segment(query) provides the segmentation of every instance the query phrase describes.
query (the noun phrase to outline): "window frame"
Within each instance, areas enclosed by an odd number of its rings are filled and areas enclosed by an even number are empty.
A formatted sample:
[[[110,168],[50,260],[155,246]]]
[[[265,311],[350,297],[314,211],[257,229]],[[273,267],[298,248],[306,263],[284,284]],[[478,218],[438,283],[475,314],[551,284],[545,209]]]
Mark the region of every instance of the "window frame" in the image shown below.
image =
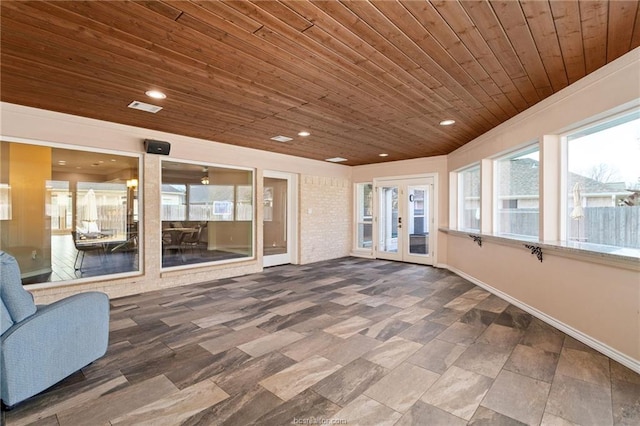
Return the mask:
[[[477,242],[487,240],[498,244],[521,247],[525,244],[533,244],[560,256],[636,270],[639,270],[640,249],[629,248],[569,241],[566,228],[568,217],[566,198],[568,193],[568,156],[567,136],[604,124],[630,114],[640,114],[640,108],[637,103],[632,106],[623,105],[558,130],[540,134],[537,138],[492,155],[484,155],[477,160],[449,172],[450,183],[449,188],[449,227],[440,229],[450,234],[480,237]],[[497,172],[496,161],[521,153],[537,146],[539,153],[539,233],[537,237],[512,234],[500,234],[496,233],[497,202]],[[459,172],[480,164],[481,174],[481,231],[464,230],[460,226],[459,211],[460,197]]]
[[[373,255],[373,245],[374,247],[373,239],[374,209],[375,196],[374,191],[374,183],[372,182],[354,182],[354,222],[355,224],[353,232],[353,248],[354,252],[358,252]],[[360,225],[371,225],[371,245],[368,247],[361,247],[359,244],[359,229]],[[364,204],[364,189],[366,185],[369,185],[371,189],[371,215],[369,216],[361,215]],[[370,218],[369,222],[365,221],[365,218]]]
[[[138,269],[131,271],[84,277],[80,276],[69,280],[49,281],[26,284],[22,286],[27,290],[35,290],[55,288],[62,288],[79,284],[99,281],[110,280],[110,281],[129,277],[136,277],[144,275],[145,267],[144,226],[144,203],[135,203],[137,210],[137,220],[138,234],[137,243]],[[136,160],[137,168],[137,185],[135,190],[136,194],[134,201],[144,199],[144,156],[142,152],[132,152],[113,149],[108,149],[70,144],[37,139],[14,137],[0,134],[0,142],[13,143],[74,151],[125,157],[128,157]],[[12,191],[9,186],[8,191]],[[75,223],[71,225],[75,228]]]
[[[622,250],[636,250],[640,251],[640,248],[636,249],[627,247],[577,241],[569,238],[569,224],[568,195],[570,191],[569,148],[569,144],[571,136],[580,133],[586,132],[584,136],[598,132],[587,132],[588,130],[602,126],[607,123],[618,120],[624,117],[634,115],[640,115],[640,107],[635,106],[631,108],[618,109],[606,114],[600,115],[584,121],[557,134],[561,146],[560,154],[557,159],[561,172],[561,179],[558,190],[557,201],[559,206],[558,213],[558,241],[562,244],[580,246],[581,249],[598,253],[597,246],[607,251],[607,248],[616,248]],[[611,128],[616,126],[608,126],[606,129]],[[640,189],[640,180],[637,185]],[[627,121],[634,120],[633,118]]]
[[[480,232],[482,228],[483,213],[482,208],[482,203],[483,199],[482,194],[483,183],[482,174],[482,167],[481,162],[477,162],[463,168],[459,169],[455,172],[457,176],[457,186],[455,194],[457,202],[456,217],[456,227],[460,230],[474,232]],[[478,202],[479,206],[478,208],[480,215],[477,229],[464,226],[464,188],[463,190],[464,183],[463,174],[473,171],[473,170],[477,169],[479,176],[479,189]]]
[[[249,172],[251,173],[251,184],[253,188],[252,195],[252,208],[251,219],[247,220],[238,220],[236,211],[237,203],[236,195],[238,186],[249,186],[246,184],[233,184],[234,203],[232,207],[233,211],[233,219],[229,221],[210,219],[211,222],[227,223],[240,222],[244,223],[251,222],[251,253],[249,256],[187,264],[175,266],[162,266],[162,260],[163,256],[162,247],[159,248],[160,252],[160,263],[159,267],[162,272],[185,270],[210,266],[214,266],[256,260],[257,256],[257,202],[256,198],[257,180],[257,172],[255,168],[192,160],[184,159],[168,158],[166,159],[160,159],[161,163],[159,179],[160,202],[159,209],[159,217],[162,218],[162,198],[161,194],[163,182],[162,169],[163,171],[162,163],[177,163],[202,167],[210,168],[216,168]],[[189,221],[189,184],[185,184],[187,197],[186,202],[186,220]],[[157,231],[162,234],[162,228]]]
[[[494,235],[502,237],[526,240],[538,240],[542,237],[540,226],[542,215],[543,198],[542,183],[543,176],[542,155],[542,146],[539,140],[535,140],[522,145],[515,149],[500,154],[491,158],[492,164],[492,174],[493,178],[492,197],[491,203],[493,212],[492,221],[492,230]],[[502,232],[499,225],[500,221],[500,214],[503,210],[500,203],[505,200],[500,198],[500,177],[499,162],[527,155],[537,151],[538,153],[538,192],[537,196],[538,204],[538,221],[537,230],[535,235],[531,235],[509,232]],[[537,197],[527,196],[526,199],[534,199]],[[481,210],[481,217],[484,215]]]

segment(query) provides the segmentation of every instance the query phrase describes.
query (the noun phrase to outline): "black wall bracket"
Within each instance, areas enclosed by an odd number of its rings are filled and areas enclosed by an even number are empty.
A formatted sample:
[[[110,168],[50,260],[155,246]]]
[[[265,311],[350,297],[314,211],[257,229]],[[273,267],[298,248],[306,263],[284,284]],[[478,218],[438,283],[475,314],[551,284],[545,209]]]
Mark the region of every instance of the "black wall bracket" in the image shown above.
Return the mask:
[[[482,247],[482,238],[481,236],[469,234],[468,236],[473,239],[474,242],[478,244],[478,246]]]
[[[542,248],[538,246],[526,244],[524,246],[531,251],[531,254],[535,254],[538,260],[541,262],[543,261],[543,257]]]

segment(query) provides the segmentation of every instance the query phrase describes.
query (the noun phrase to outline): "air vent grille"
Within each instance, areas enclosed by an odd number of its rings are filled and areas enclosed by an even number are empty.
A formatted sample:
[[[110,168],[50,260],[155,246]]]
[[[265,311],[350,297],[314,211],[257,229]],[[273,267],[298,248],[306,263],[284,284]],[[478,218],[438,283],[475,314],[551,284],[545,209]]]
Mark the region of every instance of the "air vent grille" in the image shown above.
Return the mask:
[[[152,113],[156,113],[162,109],[162,107],[161,107],[138,101],[133,101],[127,106],[130,108]]]

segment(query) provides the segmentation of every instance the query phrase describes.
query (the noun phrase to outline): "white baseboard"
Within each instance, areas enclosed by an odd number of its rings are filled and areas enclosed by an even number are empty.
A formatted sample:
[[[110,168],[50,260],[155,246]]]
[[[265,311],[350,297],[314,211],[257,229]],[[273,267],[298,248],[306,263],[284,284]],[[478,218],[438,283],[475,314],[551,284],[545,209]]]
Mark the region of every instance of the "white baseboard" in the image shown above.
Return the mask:
[[[519,308],[529,313],[540,320],[560,330],[579,341],[625,366],[634,371],[640,374],[640,361],[632,358],[614,349],[607,345],[576,329],[517,299],[453,267],[439,263],[438,267],[443,267],[460,276]]]

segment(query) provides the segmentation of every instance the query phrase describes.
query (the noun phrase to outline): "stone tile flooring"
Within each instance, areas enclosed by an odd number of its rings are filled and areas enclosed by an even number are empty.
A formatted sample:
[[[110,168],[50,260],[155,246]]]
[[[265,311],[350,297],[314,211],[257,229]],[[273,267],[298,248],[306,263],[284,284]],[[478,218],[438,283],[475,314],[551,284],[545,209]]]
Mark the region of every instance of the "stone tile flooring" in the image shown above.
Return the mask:
[[[640,376],[614,361],[450,272],[429,267],[375,260],[345,258],[308,265],[272,267],[259,274],[164,290],[112,300],[110,344],[107,355],[49,390],[14,408],[6,416],[7,424],[72,425],[133,424],[166,425],[283,425],[330,418],[351,425],[640,425]]]

